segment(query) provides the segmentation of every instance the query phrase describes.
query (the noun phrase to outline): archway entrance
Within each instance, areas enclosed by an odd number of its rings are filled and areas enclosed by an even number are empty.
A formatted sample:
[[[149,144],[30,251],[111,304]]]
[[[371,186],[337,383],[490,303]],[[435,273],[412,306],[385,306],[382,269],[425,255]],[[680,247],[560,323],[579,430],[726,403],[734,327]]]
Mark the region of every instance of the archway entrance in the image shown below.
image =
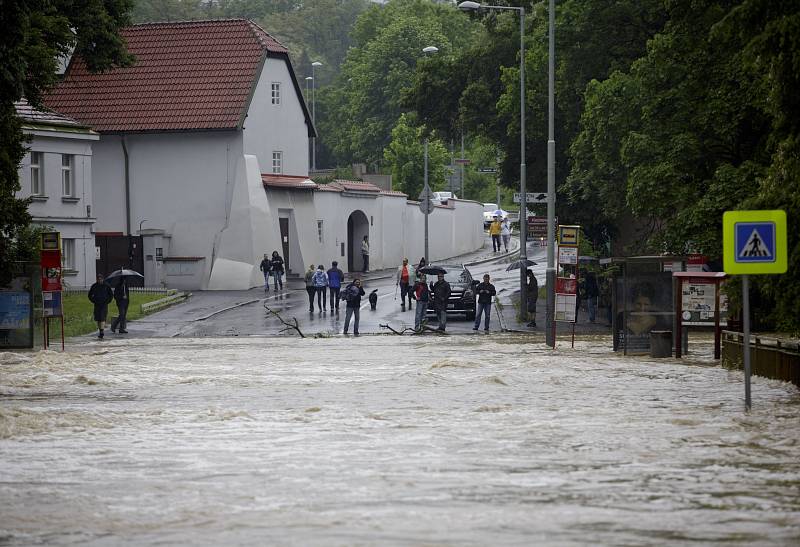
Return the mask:
[[[363,271],[363,260],[361,254],[361,243],[364,237],[369,235],[369,222],[364,212],[357,210],[351,213],[348,219],[347,227],[348,231],[348,271],[351,272]]]

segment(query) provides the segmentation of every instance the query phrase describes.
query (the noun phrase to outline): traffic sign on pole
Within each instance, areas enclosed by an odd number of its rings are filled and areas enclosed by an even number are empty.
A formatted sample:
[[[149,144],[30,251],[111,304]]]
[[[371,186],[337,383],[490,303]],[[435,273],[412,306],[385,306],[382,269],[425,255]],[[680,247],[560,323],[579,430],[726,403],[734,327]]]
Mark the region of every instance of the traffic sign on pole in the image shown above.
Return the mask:
[[[786,272],[788,268],[788,252],[786,222],[786,213],[782,210],[761,210],[759,211],[726,211],[723,216],[723,267],[727,274],[742,274],[743,361],[745,388],[745,406],[748,411],[751,407],[750,325],[749,294],[749,274],[778,274]]]
[[[419,197],[419,205],[420,209],[423,214],[427,215],[431,213],[434,207],[434,205],[431,200],[433,199],[433,193],[429,186],[425,186],[422,191]]]
[[[546,203],[548,194],[540,192],[535,193],[533,192],[526,192],[526,204],[539,203]],[[520,192],[515,192],[513,198],[513,203],[521,203],[521,198],[522,196]]]
[[[788,254],[785,210],[765,210],[763,211],[726,211],[723,216],[723,263],[725,272],[729,274],[777,274],[786,272],[788,268]]]

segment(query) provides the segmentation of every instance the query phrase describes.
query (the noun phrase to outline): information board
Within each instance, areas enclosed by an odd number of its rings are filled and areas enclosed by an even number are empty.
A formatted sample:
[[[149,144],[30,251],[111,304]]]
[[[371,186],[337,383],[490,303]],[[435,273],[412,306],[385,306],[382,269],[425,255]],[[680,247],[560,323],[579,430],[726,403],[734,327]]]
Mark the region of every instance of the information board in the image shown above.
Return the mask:
[[[577,296],[574,294],[568,294],[556,293],[555,308],[555,321],[560,322],[565,322],[576,323],[576,300]]]
[[[682,324],[692,326],[713,326],[715,321],[714,315],[715,299],[715,283],[690,283],[682,283]],[[720,325],[727,325],[728,300],[726,295],[720,291]]]
[[[33,346],[32,301],[31,294],[26,291],[0,291],[0,348],[29,348]]]

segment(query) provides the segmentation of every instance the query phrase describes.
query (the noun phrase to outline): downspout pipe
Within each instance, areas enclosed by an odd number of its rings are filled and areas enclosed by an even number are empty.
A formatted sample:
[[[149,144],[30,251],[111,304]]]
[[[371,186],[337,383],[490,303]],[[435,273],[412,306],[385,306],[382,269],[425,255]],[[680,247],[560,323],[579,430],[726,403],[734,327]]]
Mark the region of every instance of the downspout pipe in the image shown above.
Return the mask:
[[[130,177],[129,156],[126,137],[124,134],[121,139],[121,143],[124,156],[124,167],[125,189],[125,200],[126,222],[126,233],[129,237],[131,234],[131,219],[130,196]]]

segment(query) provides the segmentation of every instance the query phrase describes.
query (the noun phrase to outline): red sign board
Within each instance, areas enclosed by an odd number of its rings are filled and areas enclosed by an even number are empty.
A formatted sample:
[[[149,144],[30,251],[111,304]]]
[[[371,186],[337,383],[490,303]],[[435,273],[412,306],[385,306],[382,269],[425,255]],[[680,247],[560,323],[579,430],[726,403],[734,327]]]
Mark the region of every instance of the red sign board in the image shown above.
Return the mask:
[[[577,279],[571,278],[558,277],[556,280],[556,293],[565,294],[577,294]]]
[[[57,249],[55,250],[41,250],[41,279],[42,291],[62,291],[61,274],[61,251]]]

